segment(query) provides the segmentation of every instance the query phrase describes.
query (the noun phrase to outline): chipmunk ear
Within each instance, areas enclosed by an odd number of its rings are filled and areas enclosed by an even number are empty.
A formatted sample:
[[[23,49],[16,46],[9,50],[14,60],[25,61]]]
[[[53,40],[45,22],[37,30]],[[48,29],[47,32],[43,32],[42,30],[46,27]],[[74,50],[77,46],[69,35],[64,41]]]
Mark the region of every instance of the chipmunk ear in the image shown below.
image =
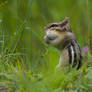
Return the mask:
[[[61,20],[61,25],[62,29],[69,31],[70,31],[69,21],[69,17],[66,17],[62,22]]]
[[[69,17],[66,17],[65,19],[61,21],[60,25],[62,26],[60,27],[65,27],[67,23],[68,25],[69,21]]]
[[[65,18],[62,22],[62,24],[66,24],[69,23],[69,17],[65,17]]]

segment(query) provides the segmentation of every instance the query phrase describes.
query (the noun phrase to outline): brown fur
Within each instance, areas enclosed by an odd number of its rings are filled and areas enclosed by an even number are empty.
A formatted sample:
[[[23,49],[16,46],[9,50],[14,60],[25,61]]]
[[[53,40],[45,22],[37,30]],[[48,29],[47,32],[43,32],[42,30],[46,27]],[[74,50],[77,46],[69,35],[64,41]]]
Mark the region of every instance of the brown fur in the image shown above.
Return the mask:
[[[52,44],[54,46],[58,48],[58,47],[61,47],[64,46],[66,44],[66,41],[68,43],[68,41],[70,41],[71,39],[74,39],[74,36],[70,28],[68,21],[69,22],[69,18],[67,17],[63,21],[55,22],[49,24],[45,27],[46,32],[49,30],[49,32],[50,34],[48,35],[47,33],[46,36],[47,36],[47,38],[49,38],[48,36],[52,35],[52,34],[58,36],[58,38],[57,41],[54,42],[53,39],[52,42],[49,39],[45,39],[47,43],[48,42],[49,44]],[[53,42],[53,44],[52,43]],[[63,45],[61,46],[61,45]],[[54,27],[55,26],[55,27]],[[62,44],[61,44],[62,43]]]
[[[59,49],[60,53],[61,51],[62,57],[62,61],[61,59],[61,55],[60,58],[59,63],[57,67],[64,66],[68,64],[69,64],[69,54],[68,49],[69,51],[69,46],[71,46],[71,44],[73,41],[77,44],[74,44],[74,46],[75,50],[77,46],[78,48],[76,52],[75,52],[77,56],[77,53],[79,57],[81,54],[80,48],[72,31],[70,26],[69,25],[69,19],[67,16],[63,21],[55,22],[51,23],[46,26],[45,27],[46,34],[44,38],[46,42],[52,45],[58,49]],[[78,59],[81,60],[81,58]]]

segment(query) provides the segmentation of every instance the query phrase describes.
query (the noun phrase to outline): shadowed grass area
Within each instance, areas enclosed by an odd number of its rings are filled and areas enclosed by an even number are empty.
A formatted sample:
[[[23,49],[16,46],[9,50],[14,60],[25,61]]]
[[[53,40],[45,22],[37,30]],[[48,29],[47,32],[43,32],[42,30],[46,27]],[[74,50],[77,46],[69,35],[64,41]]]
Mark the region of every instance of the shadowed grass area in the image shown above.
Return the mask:
[[[41,0],[0,0],[0,92],[5,92],[3,91],[10,92],[91,92],[92,90],[92,51],[91,53],[92,47],[92,26],[91,19],[92,21],[91,15],[92,17],[92,4],[91,6],[92,1],[90,0],[45,0],[47,1]],[[70,24],[77,39],[82,49],[84,59],[83,60],[83,65],[81,69],[77,71],[78,70],[74,69],[69,72],[65,69],[67,71],[56,71],[55,73],[55,68],[58,63],[59,58],[59,54],[58,50],[46,44],[43,39],[45,33],[44,30],[44,26],[48,24],[50,22],[61,20],[65,18],[66,16],[70,17]],[[84,52],[83,47],[87,46],[88,48],[88,52]]]

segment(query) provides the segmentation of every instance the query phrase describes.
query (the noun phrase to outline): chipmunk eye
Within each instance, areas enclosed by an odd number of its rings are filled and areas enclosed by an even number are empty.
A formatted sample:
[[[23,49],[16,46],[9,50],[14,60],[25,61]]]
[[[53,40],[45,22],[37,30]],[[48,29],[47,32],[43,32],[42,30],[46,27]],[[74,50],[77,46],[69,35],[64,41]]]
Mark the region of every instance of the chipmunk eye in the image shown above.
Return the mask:
[[[53,24],[49,27],[51,28],[52,27],[57,27],[59,25]]]

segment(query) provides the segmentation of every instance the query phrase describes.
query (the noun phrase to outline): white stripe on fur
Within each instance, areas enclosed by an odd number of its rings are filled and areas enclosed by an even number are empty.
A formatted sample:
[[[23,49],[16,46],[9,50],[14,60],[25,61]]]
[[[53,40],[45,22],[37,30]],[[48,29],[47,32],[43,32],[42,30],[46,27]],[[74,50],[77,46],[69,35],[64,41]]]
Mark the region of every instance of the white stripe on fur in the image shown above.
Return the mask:
[[[73,46],[71,46],[71,50],[72,58],[72,64],[73,66],[74,58],[74,53]]]

